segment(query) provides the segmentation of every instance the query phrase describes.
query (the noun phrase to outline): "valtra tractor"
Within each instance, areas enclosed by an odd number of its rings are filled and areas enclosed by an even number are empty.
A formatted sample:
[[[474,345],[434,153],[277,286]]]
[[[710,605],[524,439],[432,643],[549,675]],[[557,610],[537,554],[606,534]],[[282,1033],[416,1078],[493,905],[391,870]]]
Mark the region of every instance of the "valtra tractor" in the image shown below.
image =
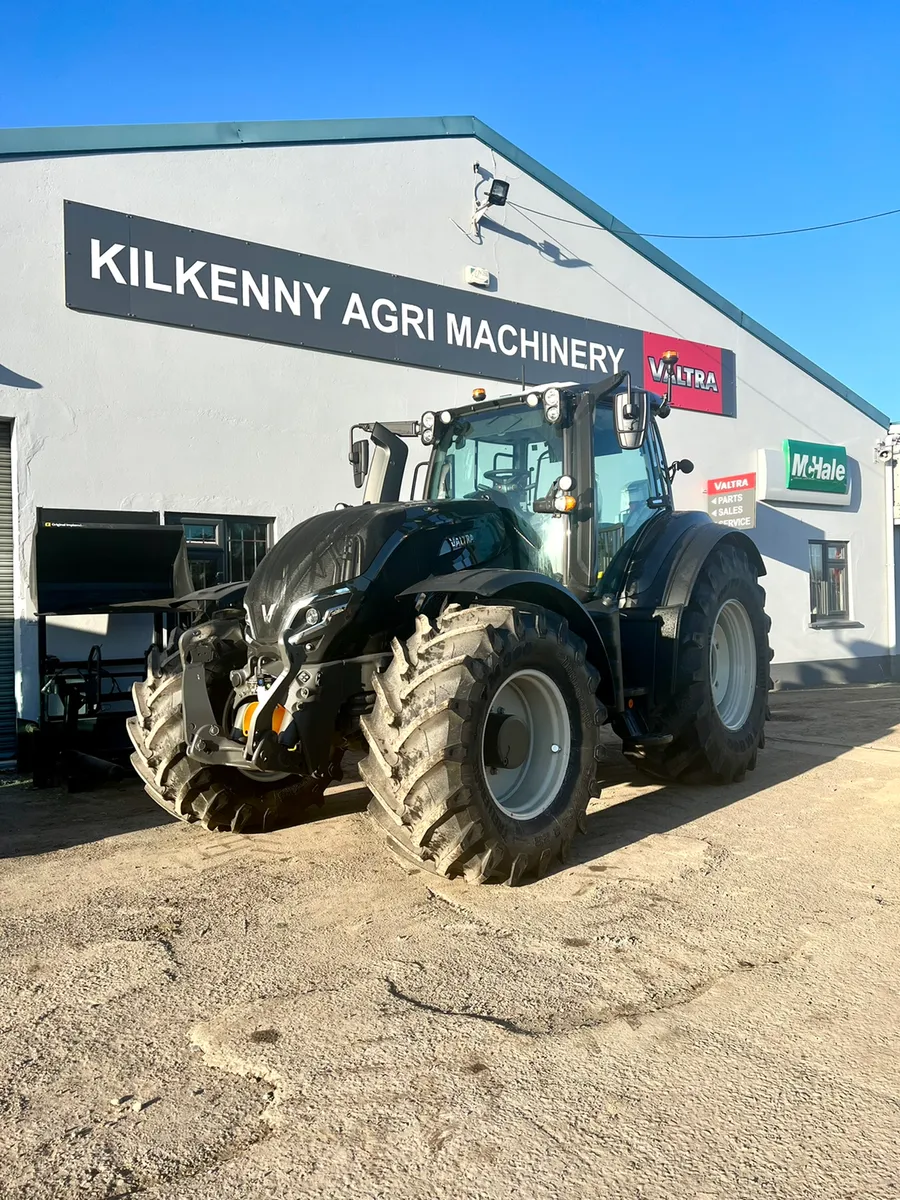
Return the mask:
[[[199,610],[195,622],[150,657],[148,678],[134,688],[136,714],[130,721],[134,765],[151,796],[172,815],[215,831],[251,831],[299,820],[339,775],[345,751],[364,751],[359,770],[372,795],[368,812],[402,862],[473,882],[518,880],[540,874],[566,853],[598,785],[601,725],[611,724],[627,756],[659,779],[728,783],[753,769],[764,738],[770,657],[760,554],[744,533],[713,524],[705,513],[674,511],[671,487],[675,472],[692,470],[689,460],[667,464],[658,425],[670,412],[675,353],[668,354],[665,397],[634,387],[626,372],[592,386],[554,384],[491,400],[478,388],[468,406],[423,414],[419,421],[358,426],[351,431],[351,463],[364,502],[309,517],[275,544],[236,599],[234,588],[209,589],[178,601]],[[429,446],[422,500],[399,500],[410,438]]]

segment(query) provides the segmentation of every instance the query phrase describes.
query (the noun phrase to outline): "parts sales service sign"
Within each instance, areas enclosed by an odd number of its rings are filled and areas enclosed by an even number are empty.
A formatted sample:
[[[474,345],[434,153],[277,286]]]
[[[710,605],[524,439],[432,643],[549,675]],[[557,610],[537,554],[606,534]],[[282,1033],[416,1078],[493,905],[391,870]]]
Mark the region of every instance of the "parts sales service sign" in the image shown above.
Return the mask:
[[[73,309],[416,366],[528,386],[563,380],[583,383],[626,369],[650,391],[664,392],[662,353],[673,348],[680,354],[672,400],[677,407],[728,416],[736,415],[735,358],[731,351],[548,310],[265,245],[68,201],[65,205],[65,262],[66,304]]]

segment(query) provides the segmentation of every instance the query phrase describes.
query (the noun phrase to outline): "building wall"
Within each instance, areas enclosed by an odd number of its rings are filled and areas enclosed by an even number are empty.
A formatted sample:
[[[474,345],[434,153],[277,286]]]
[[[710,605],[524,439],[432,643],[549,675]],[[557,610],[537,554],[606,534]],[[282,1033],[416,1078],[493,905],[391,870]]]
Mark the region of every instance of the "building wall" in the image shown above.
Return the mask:
[[[737,419],[675,411],[663,430],[671,457],[692,457],[697,471],[677,480],[676,497],[682,507],[705,507],[705,479],[755,469],[757,448],[779,446],[785,437],[845,445],[858,466],[853,507],[845,510],[761,505],[756,539],[766,559],[776,664],[880,657],[894,645],[893,581],[889,571],[891,533],[884,470],[871,461],[877,425],[607,232],[594,226],[554,194],[472,139],[101,154],[6,162],[0,176],[0,330],[0,417],[14,418],[19,495],[19,686],[22,711],[31,716],[37,705],[28,665],[34,658],[29,572],[35,506],[203,511],[275,517],[277,535],[311,513],[355,497],[346,460],[348,427],[353,421],[415,417],[423,410],[466,402],[477,379],[72,311],[64,307],[63,200],[73,200],[462,288],[466,264],[488,267],[503,298],[730,348],[737,354]],[[850,542],[854,629],[809,629],[807,541],[820,535]],[[494,208],[480,246],[468,233],[476,160],[511,183],[510,201],[546,215]],[[490,383],[489,395],[511,389]]]

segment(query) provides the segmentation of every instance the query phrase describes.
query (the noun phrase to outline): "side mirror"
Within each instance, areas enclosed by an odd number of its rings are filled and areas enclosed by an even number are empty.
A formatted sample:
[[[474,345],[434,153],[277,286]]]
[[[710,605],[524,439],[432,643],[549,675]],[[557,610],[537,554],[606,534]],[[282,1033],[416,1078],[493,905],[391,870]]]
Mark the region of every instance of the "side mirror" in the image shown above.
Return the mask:
[[[685,458],[681,460],[677,460],[670,464],[668,468],[668,473],[670,481],[674,480],[675,475],[679,472],[686,474],[692,473],[694,469],[694,463],[690,460]]]
[[[632,388],[630,373],[626,373],[624,390],[617,393],[614,400],[615,424],[616,436],[621,449],[626,450],[642,448],[646,435],[648,416],[648,405],[646,393],[642,390]]]
[[[354,484],[356,488],[361,488],[368,473],[369,465],[369,442],[366,438],[352,442],[349,460],[352,466]]]

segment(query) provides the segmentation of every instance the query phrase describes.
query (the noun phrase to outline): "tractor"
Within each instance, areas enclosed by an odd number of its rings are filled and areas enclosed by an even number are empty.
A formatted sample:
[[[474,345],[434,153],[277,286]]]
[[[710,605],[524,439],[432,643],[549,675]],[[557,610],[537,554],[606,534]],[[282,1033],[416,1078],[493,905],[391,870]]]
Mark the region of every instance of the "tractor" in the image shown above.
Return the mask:
[[[610,724],[628,758],[656,779],[730,784],[754,768],[764,742],[770,655],[760,553],[747,536],[696,511],[675,511],[671,487],[676,472],[693,470],[690,460],[667,463],[658,424],[671,413],[675,353],[669,352],[664,396],[636,387],[626,371],[592,385],[552,384],[489,400],[479,387],[465,407],[425,412],[418,421],[373,423],[351,429],[350,462],[364,501],[312,516],[280,538],[242,589],[210,588],[177,601],[196,610],[195,622],[150,653],[147,679],[134,686],[133,763],[152,798],[175,817],[218,832],[267,829],[299,820],[337,779],[346,753],[364,754],[358,769],[371,794],[369,813],[395,856],[408,865],[477,883],[538,877],[568,852],[602,776],[602,726]],[[423,445],[413,484],[423,499],[400,500],[411,440]]]

